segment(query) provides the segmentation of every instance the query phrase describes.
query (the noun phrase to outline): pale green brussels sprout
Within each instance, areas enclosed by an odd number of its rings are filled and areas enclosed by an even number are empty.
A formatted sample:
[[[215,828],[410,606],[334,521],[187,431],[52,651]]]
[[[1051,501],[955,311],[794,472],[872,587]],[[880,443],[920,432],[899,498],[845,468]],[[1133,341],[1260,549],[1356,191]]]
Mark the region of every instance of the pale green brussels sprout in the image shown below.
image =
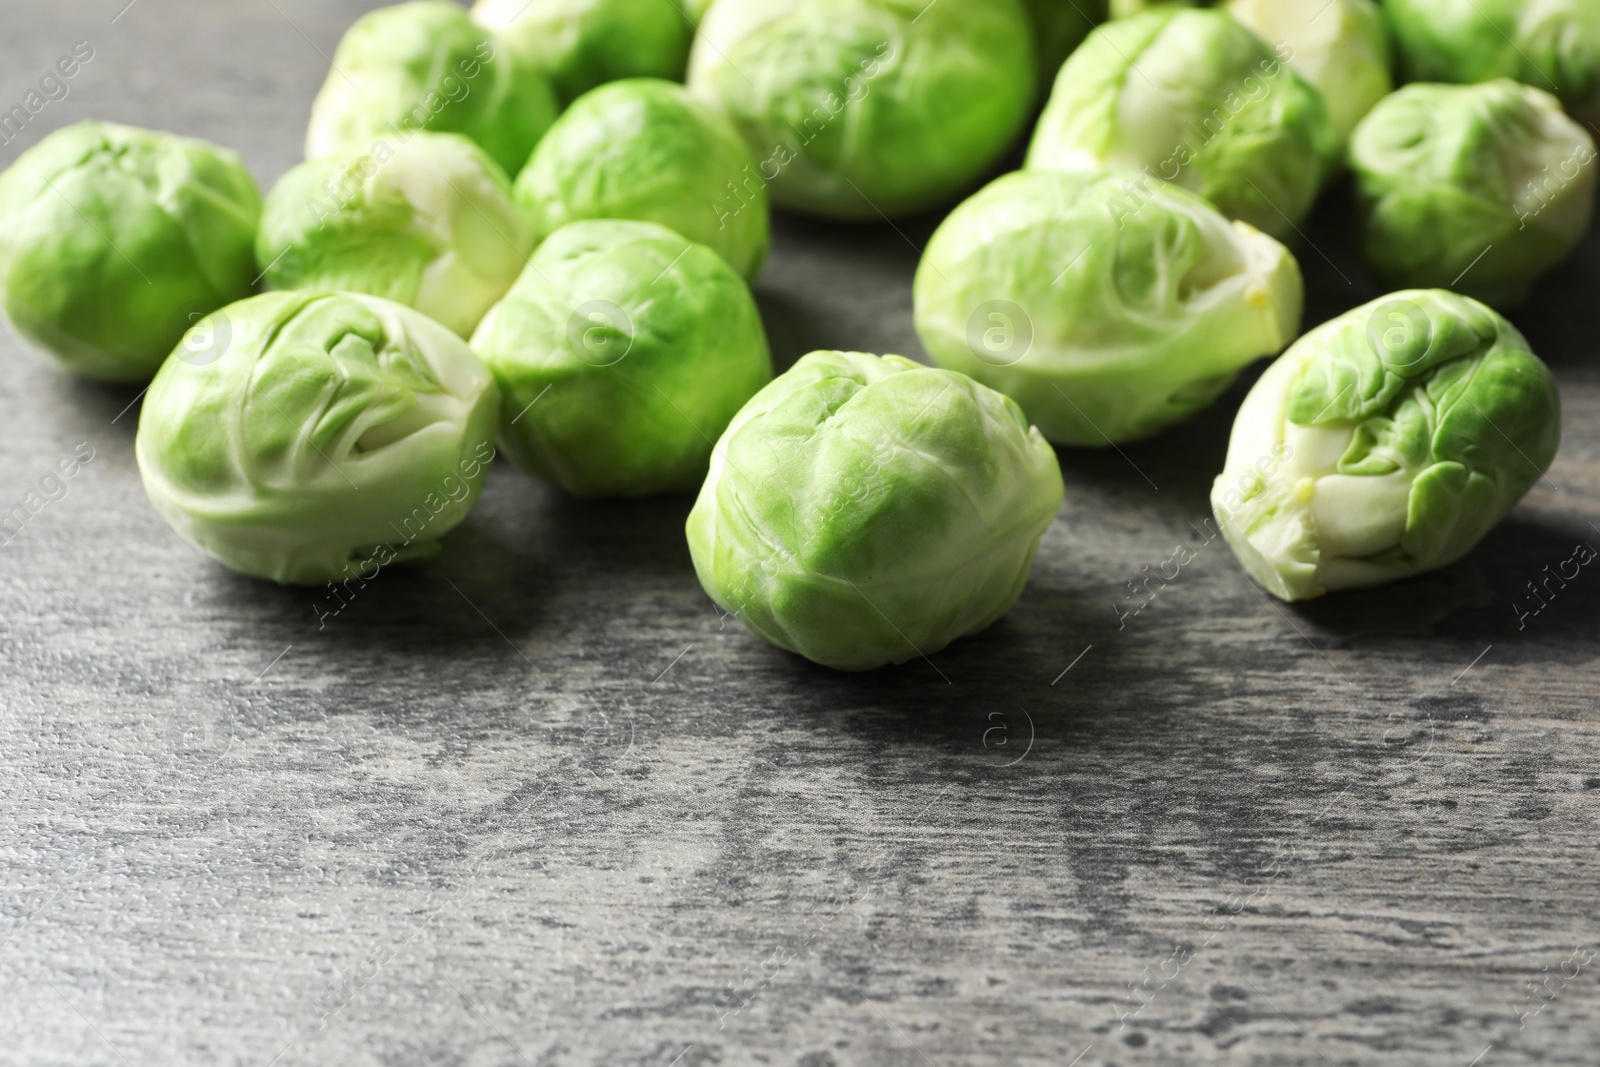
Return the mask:
[[[256,275],[252,246],[262,207],[260,191],[237,153],[202,141],[118,125],[86,121],[52,133],[22,155],[0,177],[0,299],[16,330],[76,373],[111,382],[146,382],[189,328],[206,314],[251,292]]]
[[[981,175],[1011,144],[1026,119],[1037,86],[1033,33],[1019,0],[737,0],[716,0],[702,23],[691,55],[689,83],[695,93],[725,110],[749,142],[776,205],[843,220],[912,214],[950,197]]]
[[[858,671],[934,654],[956,638],[983,630],[1010,609],[1027,579],[1041,537],[1063,504],[1063,482],[1055,453],[1014,402],[959,373],[923,367],[902,357],[814,351],[754,397],[724,432],[687,525],[688,542],[701,584],[716,603],[768,642],[830,667]]]
[[[1063,66],[1030,146],[1026,164],[1031,169],[1092,170],[1107,168],[1140,170],[1201,194],[1231,218],[1243,220],[1276,237],[1286,237],[1307,214],[1335,160],[1339,143],[1320,93],[1289,68],[1287,47],[1279,54],[1236,20],[1217,11],[1173,9],[1110,22],[1096,29]]]
[[[284,583],[311,584],[371,574],[367,570],[436,554],[438,538],[465,518],[476,499],[492,456],[499,397],[491,377],[460,337],[413,309],[365,294],[268,293],[224,308],[200,322],[158,372],[143,402],[135,450],[147,493],[157,510],[184,538],[234,570]]]
[[[1539,480],[1558,451],[1561,410],[1555,379],[1512,325],[1482,303],[1445,291],[1403,291],[1356,309],[1308,333],[1272,365],[1248,395],[1236,419],[1224,470],[1213,487],[1212,504],[1227,539],[1246,568],[1263,587],[1283,600],[1307,599],[1331,591],[1377,585],[1448,565],[1466,554]]]
[[[1340,142],[1347,140],[1357,123],[1393,89],[1391,42],[1383,12],[1375,0],[1266,0],[1228,0],[1224,10],[1269,43],[1284,42],[1292,52],[1287,64],[1321,92]]]
[[[1107,17],[1106,0],[1025,0],[1035,31],[1040,79],[1043,93],[1047,93],[1062,63],[1082,42],[1093,28]]]
[[[457,134],[417,133],[394,149],[382,142],[372,151],[343,153],[304,163],[284,176],[268,197],[257,242],[257,259],[272,288],[344,290],[385,297],[423,312],[463,336],[469,336],[490,307],[502,297],[519,275],[534,244],[529,224],[513,200],[511,186],[503,171],[476,144]]]
[[[1590,228],[1596,187],[1596,145],[1587,132],[1563,112],[1554,96],[1507,79],[1467,86],[1418,84],[1406,87],[1383,101],[1358,128],[1349,150],[1363,221],[1363,248],[1372,274],[1387,287],[1440,287],[1454,289],[1503,308],[1522,302],[1536,279],[1569,255]]]
[[[502,446],[516,465],[582,497],[628,497],[693,489],[705,474],[713,441],[743,404],[772,377],[771,357],[759,312],[745,283],[717,253],[655,223],[590,219],[565,226],[542,244],[507,297],[489,313],[473,339],[473,348],[495,375],[503,394]]]
[[[351,26],[335,51],[330,72],[314,103],[305,151],[309,160],[349,151],[375,150],[377,142],[397,142],[422,129],[463,134],[477,143],[510,175],[516,175],[559,110],[546,75],[471,21],[464,10],[446,0],[414,0],[368,13]]]
[[[956,209],[934,234],[915,279],[915,324],[924,346],[937,364],[966,373],[1017,400],[1048,439],[1064,445],[1103,446],[1145,438],[1209,405],[1249,362],[1279,351],[1298,333],[1304,285],[1296,261],[1282,244],[1245,223],[1229,221],[1199,196],[1136,173],[1027,171],[1003,176]]]
[[[770,210],[766,186],[743,139],[725,116],[678,85],[657,79],[632,79],[609,84],[584,95],[553,125],[516,182],[516,198],[532,220],[539,240],[571,221],[596,217],[657,222],[719,252],[742,276],[754,280],[770,248]]]
[[[1384,5],[1407,75],[1414,81],[1469,83],[1505,76],[1558,95],[1570,111],[1591,124],[1600,124],[1600,4],[1592,0],[1387,0]]]
[[[679,5],[682,0],[477,0],[470,14],[477,23],[497,33],[499,40],[529,63],[547,73],[561,102],[567,104],[600,84],[629,77],[655,77],[678,80],[684,76],[693,29]]]

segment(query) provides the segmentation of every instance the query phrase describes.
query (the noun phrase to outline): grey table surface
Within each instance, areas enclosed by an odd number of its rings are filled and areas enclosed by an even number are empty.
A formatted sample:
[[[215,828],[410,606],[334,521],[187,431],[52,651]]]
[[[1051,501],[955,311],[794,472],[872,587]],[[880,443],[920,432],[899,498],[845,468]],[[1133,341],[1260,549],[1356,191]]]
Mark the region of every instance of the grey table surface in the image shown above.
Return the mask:
[[[767,647],[718,613],[697,586],[680,530],[689,500],[579,505],[503,466],[434,566],[384,577],[319,625],[317,594],[234,577],[172,536],[144,499],[133,457],[134,392],[75,382],[9,336],[0,342],[0,506],[18,502],[83,441],[95,457],[0,555],[0,1064],[527,1065],[1417,1064],[1489,1067],[1600,1063],[1600,731],[1597,726],[1600,576],[1587,572],[1519,627],[1525,584],[1600,535],[1600,240],[1593,239],[1517,317],[1561,379],[1569,429],[1550,477],[1463,563],[1419,581],[1291,608],[1267,601],[1205,527],[1207,491],[1245,382],[1196,422],[1126,452],[1063,452],[1069,495],[1020,603],[1002,624],[933,658],[862,676],[832,674]],[[0,148],[1,166],[50,129],[91,116],[175,130],[238,146],[265,185],[296,162],[309,104],[356,0],[106,0],[43,4],[6,0],[0,20],[0,105],[7,109],[80,40],[95,56],[15,142]],[[935,218],[853,229],[785,219],[758,293],[781,364],[817,346],[921,354],[911,328],[910,276]],[[1334,189],[1301,248],[1317,321],[1374,295],[1354,264],[1345,190]],[[1119,626],[1113,604],[1181,544],[1198,556],[1148,608]]]

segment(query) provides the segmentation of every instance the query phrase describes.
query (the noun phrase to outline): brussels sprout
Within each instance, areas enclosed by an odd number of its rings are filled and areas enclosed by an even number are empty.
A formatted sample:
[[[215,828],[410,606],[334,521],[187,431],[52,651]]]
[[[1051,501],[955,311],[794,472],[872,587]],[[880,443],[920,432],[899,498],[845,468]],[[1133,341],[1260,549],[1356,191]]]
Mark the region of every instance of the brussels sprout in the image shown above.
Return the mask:
[[[1385,7],[1406,73],[1415,81],[1470,83],[1505,76],[1551,92],[1560,97],[1572,112],[1591,124],[1600,123],[1600,4],[1592,0],[1386,0]]]
[[[1026,581],[1040,538],[1062,505],[1063,482],[1054,452],[1014,402],[959,373],[927,368],[900,357],[815,351],[755,396],[726,429],[687,525],[688,542],[700,581],[711,598],[767,641],[829,667],[859,671],[934,653],[956,638],[983,630],[1011,608]]]
[[[766,188],[745,143],[728,119],[680,86],[656,79],[634,79],[608,84],[582,97],[550,129],[516,183],[516,197],[533,221],[539,240],[571,221],[596,217],[657,222],[717,251],[748,280],[756,276],[770,246],[770,211]]]
[[[339,43],[328,78],[314,102],[305,155],[312,160],[343,152],[374,149],[378,141],[403,140],[419,129],[461,133],[478,143],[510,176],[517,173],[558,112],[555,96],[545,75],[470,21],[465,11],[446,0],[415,0],[370,12],[355,23]]]
[[[1082,42],[1093,28],[1107,17],[1105,0],[1024,0],[1035,28],[1041,93],[1047,93],[1062,63]]]
[[[1377,585],[1448,565],[1466,554],[1542,475],[1557,453],[1561,408],[1554,378],[1513,326],[1482,303],[1445,291],[1402,291],[1346,314],[1308,333],[1271,366],[1248,395],[1235,422],[1224,471],[1213,486],[1212,503],[1227,539],[1246,568],[1268,591],[1285,600],[1309,599],[1328,591]]]
[[[1448,287],[1504,308],[1525,299],[1535,279],[1565,258],[1583,238],[1591,222],[1596,184],[1594,140],[1562,111],[1555,97],[1507,79],[1469,86],[1412,85],[1386,98],[1358,128],[1350,147],[1363,223],[1363,246],[1369,269],[1387,287]]]
[[[684,74],[693,30],[677,0],[478,0],[470,13],[475,22],[499,34],[499,40],[533,66],[547,73],[561,102],[566,105],[598,85],[624,78],[645,76],[681,80]]]
[[[1110,22],[1096,29],[1063,66],[1028,151],[1028,168],[1078,170],[1107,167],[1139,170],[1198,192],[1225,213],[1280,238],[1291,232],[1309,211],[1336,157],[1338,141],[1320,93],[1287,67],[1288,54],[1280,56],[1236,20],[1217,11],[1173,9]]]
[[[717,0],[702,23],[690,58],[690,88],[727,111],[749,142],[777,205],[843,220],[906,215],[950,197],[979,176],[1006,150],[1025,121],[1036,87],[1034,44],[1027,16],[1015,0],[746,0]]]
[[[1340,142],[1347,140],[1357,123],[1384,97],[1393,90],[1391,45],[1384,15],[1375,0],[1257,0],[1230,0],[1224,10],[1269,43],[1285,42],[1293,53],[1287,64],[1321,92]]]
[[[534,244],[529,225],[513,201],[510,184],[498,165],[471,141],[454,134],[418,133],[395,149],[382,142],[374,151],[339,154],[303,164],[286,174],[267,199],[256,255],[269,283],[276,288],[343,290],[382,296],[420,310],[463,336],[469,336],[488,309],[506,293],[524,266]]]
[[[164,364],[144,397],[135,449],[146,491],[158,512],[186,539],[234,570],[284,583],[307,584],[360,576],[365,568],[434,555],[438,538],[465,518],[480,491],[492,450],[499,396],[491,378],[464,341],[433,320],[400,305],[364,294],[269,293],[229,306],[203,320]]]
[[[915,279],[916,329],[934,362],[970,375],[1017,400],[1050,441],[1098,447],[1147,437],[1209,405],[1251,360],[1278,352],[1298,332],[1304,286],[1297,263],[1284,246],[1245,223],[1230,222],[1195,194],[1135,173],[1028,171],[1005,175],[956,209],[934,234]]]
[[[261,209],[260,191],[237,154],[206,142],[112,124],[85,122],[54,132],[24,154],[0,177],[0,297],[16,330],[78,374],[113,382],[146,382],[191,325],[206,314],[251,292],[256,274],[252,247]]]
[[[495,375],[503,394],[502,447],[517,465],[581,497],[632,496],[693,489],[704,475],[714,440],[745,401],[772,377],[771,359],[759,312],[745,283],[715,251],[649,222],[594,220],[566,225],[541,246],[508,296],[489,313],[473,340],[473,348]]]

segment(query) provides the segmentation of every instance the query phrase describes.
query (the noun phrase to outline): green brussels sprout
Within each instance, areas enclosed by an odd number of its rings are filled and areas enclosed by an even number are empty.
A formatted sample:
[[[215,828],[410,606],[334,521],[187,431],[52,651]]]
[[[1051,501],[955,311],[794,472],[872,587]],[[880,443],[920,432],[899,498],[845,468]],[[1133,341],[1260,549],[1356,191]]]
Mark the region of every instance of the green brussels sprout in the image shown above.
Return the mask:
[[[1064,486],[1055,453],[1014,402],[959,373],[923,367],[902,357],[814,351],[750,400],[724,433],[687,524],[688,543],[701,584],[714,601],[765,640],[831,668],[859,671],[933,654],[961,636],[981,631],[1009,610],[1025,584],[1040,538],[1062,505]]]
[[[727,112],[751,146],[775,203],[798,211],[841,219],[875,219],[917,212],[956,194],[1000,158],[1024,123],[1037,86],[1033,34],[1018,0],[748,0],[716,0],[701,26],[690,58],[690,89]]]
[[[1298,332],[1304,288],[1297,262],[1282,244],[1243,222],[1230,222],[1199,196],[1133,172],[1024,171],[1003,176],[956,209],[933,235],[915,281],[915,326],[934,363],[966,373],[1015,399],[1050,440],[1066,445],[1103,446],[1145,438],[1209,405],[1251,360],[1280,351]]]
[[[515,183],[517,200],[532,219],[538,240],[574,220],[596,218],[629,219],[659,223],[717,251],[746,279],[755,279],[770,247],[770,211],[766,189],[744,140],[725,116],[675,84],[656,79],[632,79],[609,84],[581,97],[552,127]]]
[[[1385,7],[1406,74],[1414,81],[1472,83],[1505,76],[1556,94],[1574,114],[1591,124],[1600,124],[1600,5],[1593,0],[1385,0]]]
[[[155,508],[181,536],[234,570],[286,584],[311,584],[359,576],[364,569],[436,554],[438,538],[465,518],[479,493],[493,449],[499,395],[490,376],[462,339],[415,310],[366,294],[267,293],[229,306],[202,320],[156,374],[142,407],[135,449],[144,485]]]
[[[381,296],[420,310],[466,338],[488,310],[504,295],[523,268],[534,244],[529,224],[513,200],[511,185],[498,165],[471,141],[455,134],[417,133],[393,150],[383,141],[373,151],[344,153],[304,163],[287,173],[267,198],[256,255],[270,286],[282,289],[344,290]]]
[[[1212,490],[1212,504],[1226,537],[1244,566],[1263,587],[1284,600],[1307,599],[1331,591],[1377,585],[1448,565],[1466,554],[1537,482],[1558,452],[1561,408],[1554,378],[1513,326],[1485,305],[1444,290],[1398,292],[1341,316],[1307,334],[1272,365],[1247,396],[1234,426],[1225,467]]]
[[[1390,36],[1382,10],[1373,0],[1248,0],[1229,0],[1224,10],[1269,43],[1284,42],[1293,52],[1287,64],[1321,92],[1339,141],[1346,141],[1360,120],[1394,88]]]
[[[1514,306],[1526,297],[1534,281],[1574,250],[1591,224],[1596,183],[1596,146],[1589,134],[1562,111],[1556,97],[1505,78],[1475,86],[1413,84],[1383,100],[1357,129],[1349,150],[1363,222],[1363,248],[1371,273],[1387,287],[1441,287],[1454,289],[1500,307]]]
[[[675,0],[477,0],[470,14],[474,21],[497,34],[499,40],[532,66],[547,73],[563,106],[603,83],[631,77],[655,77],[680,81],[684,76],[693,29]]]
[[[86,121],[54,132],[22,155],[0,177],[0,300],[17,331],[76,373],[109,382],[147,382],[189,328],[204,315],[251,292],[256,275],[252,246],[262,206],[259,189],[237,153],[202,141],[118,125]]]
[[[375,150],[377,141],[404,140],[418,129],[460,133],[475,141],[510,175],[515,176],[558,113],[556,98],[545,75],[470,21],[465,11],[446,0],[415,0],[370,12],[353,25],[337,47],[329,75],[314,103],[305,151],[309,160],[356,150]]]
[[[1277,54],[1242,24],[1217,11],[1172,9],[1111,22],[1096,29],[1063,66],[1030,146],[1026,165],[1032,169],[1137,169],[1201,194],[1231,218],[1243,220],[1278,238],[1288,235],[1308,213],[1337,155],[1338,141],[1320,93],[1287,66],[1288,54]]]
[[[772,364],[760,315],[747,286],[720,255],[662,226],[640,221],[588,220],[565,226],[541,245],[508,296],[489,313],[473,339],[473,348],[494,373],[503,394],[501,446],[518,466],[582,497],[635,496],[693,489],[705,474],[713,442],[746,400],[772,378]]]
[[[1047,94],[1062,63],[1083,41],[1094,27],[1107,18],[1106,0],[1025,0],[1034,28],[1037,45],[1038,71],[1041,84],[1041,98]]]

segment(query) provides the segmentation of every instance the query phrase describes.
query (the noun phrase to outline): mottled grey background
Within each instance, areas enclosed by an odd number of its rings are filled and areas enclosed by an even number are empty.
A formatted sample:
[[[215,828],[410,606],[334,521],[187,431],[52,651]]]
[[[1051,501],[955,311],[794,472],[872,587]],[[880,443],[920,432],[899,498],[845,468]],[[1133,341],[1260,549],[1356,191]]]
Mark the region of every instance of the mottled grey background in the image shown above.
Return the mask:
[[[62,455],[89,441],[96,459],[0,553],[0,1064],[11,1065],[925,1065],[1595,1064],[1600,1050],[1600,857],[1596,663],[1600,575],[1587,570],[1520,631],[1513,604],[1600,522],[1599,242],[1593,240],[1518,317],[1561,378],[1570,429],[1551,477],[1466,562],[1424,580],[1290,609],[1265,600],[1201,524],[1240,388],[1196,423],[1121,454],[1064,453],[1069,496],[1021,602],[1002,624],[925,662],[857,677],[830,673],[768,648],[719,615],[697,587],[680,530],[689,500],[578,505],[503,467],[433,568],[385,575],[319,632],[312,593],[242,580],[171,536],[144,499],[132,454],[134,392],[74,382],[9,337],[0,342],[0,511],[22,498]],[[0,163],[52,128],[91,116],[171,129],[236,145],[266,185],[296,161],[308,108],[340,32],[367,5],[353,0],[6,3],[0,19],[0,104],[7,110],[78,39],[97,55]],[[908,283],[934,219],[851,230],[786,219],[759,294],[781,359],[824,345],[915,353]],[[1370,296],[1352,257],[1338,188],[1301,249],[1320,319]],[[1199,556],[1160,598],[1119,631],[1112,603],[1183,543]]]

